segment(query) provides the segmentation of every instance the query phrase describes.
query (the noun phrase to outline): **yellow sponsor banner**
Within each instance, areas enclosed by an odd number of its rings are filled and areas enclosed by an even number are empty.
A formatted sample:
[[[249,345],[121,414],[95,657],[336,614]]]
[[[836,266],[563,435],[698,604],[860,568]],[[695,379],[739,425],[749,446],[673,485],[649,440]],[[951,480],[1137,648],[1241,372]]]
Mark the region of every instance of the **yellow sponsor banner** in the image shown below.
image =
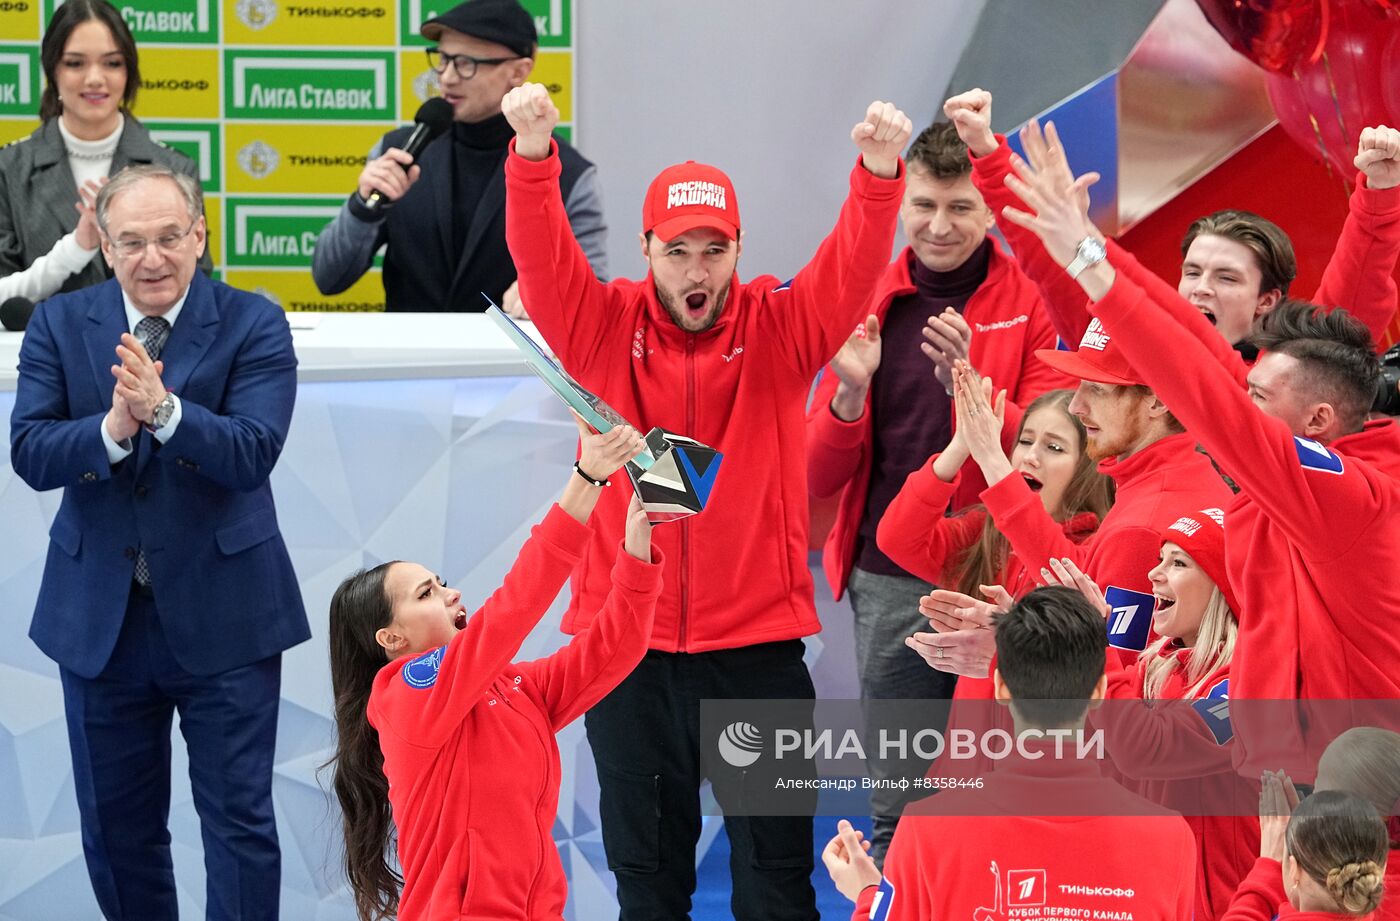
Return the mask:
[[[144,119],[216,119],[220,118],[219,95],[219,51],[211,49],[166,48],[156,45],[146,45],[141,50],[141,68],[142,84],[137,98],[136,115]]]
[[[39,125],[39,120],[35,119],[0,119],[0,147],[21,138],[29,136]]]
[[[396,44],[395,7],[393,0],[223,0],[224,42],[229,45],[330,46],[383,46]]]
[[[36,41],[40,38],[41,14],[39,0],[0,0],[0,36],[5,41]]]
[[[347,195],[354,189],[370,148],[394,125],[379,124],[339,125],[316,125],[313,131],[305,125],[267,124],[228,122],[224,130],[226,191],[233,193],[322,194]]]
[[[401,119],[405,122],[411,122],[421,104],[428,99],[441,95],[436,74],[428,65],[423,48],[400,51],[399,69],[400,81]]]
[[[573,63],[573,51],[557,51],[540,49],[537,53],[536,63],[529,79],[533,82],[543,84],[549,90],[552,99],[560,112],[560,123],[570,124],[574,121],[572,109],[574,98],[574,92],[572,71]]]
[[[401,107],[400,116],[405,123],[412,121],[420,105],[429,98],[440,95],[437,76],[428,65],[423,49],[400,51],[400,93]],[[560,112],[560,123],[570,124],[573,120],[572,51],[541,50],[537,53],[536,64],[529,79],[546,86]]]
[[[287,311],[328,311],[382,312],[384,308],[384,293],[379,270],[371,270],[347,290],[336,295],[323,295],[317,288],[309,272],[305,270],[264,270],[235,269],[225,272],[225,280],[229,285],[263,294]]]
[[[224,265],[223,244],[224,240],[222,198],[216,195],[205,195],[204,200],[204,207],[207,231],[207,240],[206,245],[215,268],[222,269]]]

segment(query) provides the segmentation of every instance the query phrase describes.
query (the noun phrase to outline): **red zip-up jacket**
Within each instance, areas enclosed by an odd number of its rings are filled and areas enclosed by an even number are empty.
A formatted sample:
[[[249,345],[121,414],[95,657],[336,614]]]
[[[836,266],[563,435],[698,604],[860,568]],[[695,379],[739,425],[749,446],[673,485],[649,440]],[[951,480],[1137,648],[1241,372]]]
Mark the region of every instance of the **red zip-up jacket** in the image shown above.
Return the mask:
[[[808,562],[808,504],[804,413],[812,380],[864,316],[871,292],[889,260],[904,178],[879,179],[858,163],[850,175],[850,190],[834,229],[807,265],[788,283],[767,275],[743,283],[735,276],[717,323],[696,335],[679,328],[657,299],[653,279],[598,281],[572,234],[559,194],[557,153],[537,163],[518,156],[513,147],[506,164],[508,244],[518,269],[522,299],[538,328],[572,376],[644,432],[655,425],[698,440],[725,454],[704,512],[656,529],[652,539],[670,558],[650,643],[654,650],[692,653],[798,638],[819,631]],[[562,627],[569,633],[584,628],[608,591],[611,553],[620,538],[629,489],[607,489],[593,518],[594,539],[573,579],[573,596]]]
[[[1153,707],[1131,707],[1127,701],[1144,700],[1147,660],[1140,657],[1127,666],[1118,650],[1108,650],[1106,673],[1108,677],[1107,704],[1090,713],[1090,722],[1105,729],[1108,751],[1120,775],[1145,799],[1182,813],[1195,838],[1197,850],[1195,921],[1211,921],[1222,915],[1257,856],[1260,842],[1257,816],[1242,813],[1257,804],[1257,789],[1235,773],[1227,727],[1217,736],[1192,704],[1203,699],[1218,699],[1228,708],[1229,663],[1208,675],[1197,698],[1187,698],[1186,672],[1191,648],[1175,648],[1160,653],[1177,658],[1177,665],[1155,697]]]
[[[1162,308],[1125,273],[1119,273],[1109,293],[1095,305],[1095,312],[1140,375],[1242,490],[1225,509],[1226,561],[1233,590],[1240,603],[1240,634],[1231,672],[1233,697],[1269,700],[1400,698],[1400,634],[1392,624],[1400,608],[1400,469],[1400,428],[1391,420],[1374,422],[1325,446],[1294,435],[1284,422],[1262,413],[1196,334],[1176,324],[1163,322]],[[1297,714],[1276,713],[1252,728],[1236,721],[1237,766],[1245,777],[1285,766],[1296,781],[1311,782],[1312,765],[1331,736],[1315,720],[1306,729]]]
[[[1185,822],[1096,774],[1093,762],[1012,761],[1001,762],[981,790],[949,789],[907,807],[883,864],[883,884],[862,890],[851,918],[856,921],[1000,921],[1010,918],[1055,918],[1130,917],[1135,921],[1192,921],[1195,845]],[[1059,816],[1023,815],[1027,803],[1063,803],[1086,804],[1099,814]],[[1048,768],[1060,774],[1052,779],[1041,772]]]
[[[1195,438],[1182,432],[1161,439],[1125,458],[1112,458],[1099,462],[1099,470],[1116,481],[1115,502],[1095,533],[1077,545],[1067,537],[1020,475],[1011,474],[982,492],[982,500],[1022,561],[1034,573],[1055,557],[1069,557],[1107,592],[1112,587],[1135,593],[1138,610],[1119,613],[1126,617],[1150,617],[1152,588],[1147,574],[1159,563],[1160,533],[1183,515],[1202,508],[1225,507],[1233,495],[1205,455],[1195,450]]]
[[[947,587],[956,579],[961,555],[980,538],[988,512],[983,508],[975,507],[953,517],[945,516],[949,501],[959,490],[967,466],[949,483],[942,481],[931,468],[939,455],[935,454],[922,467],[910,473],[882,519],[877,532],[877,542],[881,551],[902,568],[926,581]],[[993,580],[1017,599],[1036,586],[1036,577],[1032,575],[1013,548],[1004,566]],[[1058,523],[1062,533],[1071,542],[1080,543],[1093,534],[1100,522],[1093,512],[1083,512]]]
[[[652,564],[637,560],[619,548],[611,575],[613,591],[591,626],[558,652],[539,660],[511,663],[511,659],[557,595],[583,552],[591,532],[555,505],[532,533],[503,583],[447,645],[420,656],[391,661],[376,676],[367,716],[380,735],[404,881],[398,915],[400,921],[445,921],[449,919],[507,919],[560,921],[566,898],[566,880],[552,836],[560,784],[560,759],[555,734],[613,689],[641,660],[663,569],[661,554],[654,550]]]
[[[1008,538],[1019,565],[1033,576],[1053,558],[1069,557],[1106,591],[1111,586],[1137,594],[1131,617],[1150,617],[1152,588],[1147,573],[1159,563],[1160,532],[1190,510],[1224,506],[1233,496],[1206,456],[1195,450],[1195,442],[1183,433],[1161,439],[1125,459],[1112,458],[1099,462],[1099,471],[1115,479],[1116,501],[1095,532],[1076,540],[1045,510],[1041,499],[1018,474],[1008,475],[982,492],[981,498],[1000,531]],[[959,676],[954,700],[992,700],[992,680]]]
[[[931,470],[937,453],[924,466],[910,473],[882,519],[877,532],[877,542],[882,552],[902,568],[924,580],[939,585],[950,586],[957,575],[956,566],[962,553],[980,538],[988,513],[984,508],[973,508],[953,517],[944,516],[950,500],[958,491],[964,472],[959,472],[953,483],[945,483]],[[994,580],[1016,598],[1036,587],[1036,578],[1027,568],[1013,547],[1006,563]],[[990,672],[987,678],[958,675],[953,701],[994,699],[994,690]],[[1099,525],[1098,517],[1091,512],[1083,512],[1063,521],[1060,526],[1065,538],[1079,544],[1093,534]],[[950,716],[950,725],[959,725],[955,707]]]
[[[1034,286],[994,239],[986,279],[968,301],[963,315],[973,330],[968,361],[1008,396],[1002,438],[1004,448],[1009,454],[1026,404],[1046,391],[1078,384],[1034,356],[1035,349],[1056,347],[1055,333]],[[840,420],[829,409],[839,381],[828,367],[816,387],[807,418],[808,478],[813,497],[824,498],[840,493],[837,516],[823,548],[823,567],[835,599],[841,599],[855,558],[857,538],[869,490],[874,436],[868,395],[862,416],[851,422]],[[906,248],[884,271],[868,311],[883,320],[893,299],[916,292],[911,276],[912,249]],[[985,485],[979,468],[969,469],[951,503],[954,511],[976,503],[978,494]]]
[[[1400,874],[1395,874],[1396,854],[1393,850],[1387,865],[1384,895],[1376,911],[1360,917],[1341,913],[1301,911],[1294,908],[1288,900],[1282,881],[1282,870],[1279,862],[1270,858],[1259,857],[1241,885],[1227,912],[1221,917],[1221,921],[1321,921],[1389,921],[1400,916],[1400,898],[1396,898]]]
[[[1365,323],[1379,347],[1397,308],[1397,288],[1393,274],[1400,251],[1400,187],[1383,190],[1370,190],[1364,173],[1358,172],[1346,220],[1312,302],[1323,306],[1344,308]],[[998,226],[1016,253],[1019,264],[1036,285],[1056,331],[1065,342],[1078,342],[1088,324],[1091,308],[1083,291],[1046,252],[1033,232],[1002,219],[1002,209],[1009,205],[1025,211],[1027,206],[1004,184],[1005,177],[1014,173],[1010,164],[1011,151],[1003,135],[997,135],[998,149],[984,157],[973,157],[973,182],[997,218]],[[1194,307],[1186,306],[1230,352],[1234,351]],[[1134,275],[1135,282],[1146,287],[1144,278]],[[1237,352],[1231,366],[1244,361]],[[1110,253],[1117,244],[1110,240]],[[1176,286],[1167,285],[1175,295]]]

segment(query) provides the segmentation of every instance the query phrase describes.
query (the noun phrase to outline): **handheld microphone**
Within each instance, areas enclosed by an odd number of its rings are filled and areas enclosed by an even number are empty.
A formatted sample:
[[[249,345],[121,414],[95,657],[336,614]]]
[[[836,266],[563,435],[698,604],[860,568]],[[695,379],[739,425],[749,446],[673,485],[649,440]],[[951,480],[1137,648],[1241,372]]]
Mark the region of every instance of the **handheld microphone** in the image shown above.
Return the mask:
[[[415,159],[427,145],[440,136],[450,127],[453,120],[453,110],[451,104],[438,96],[426,101],[416,112],[414,129],[401,149]],[[365,201],[365,208],[372,213],[376,213],[386,206],[387,198],[379,191],[375,189]]]
[[[34,302],[24,297],[17,296],[6,299],[0,306],[0,326],[9,331],[20,332],[24,330],[35,308]]]

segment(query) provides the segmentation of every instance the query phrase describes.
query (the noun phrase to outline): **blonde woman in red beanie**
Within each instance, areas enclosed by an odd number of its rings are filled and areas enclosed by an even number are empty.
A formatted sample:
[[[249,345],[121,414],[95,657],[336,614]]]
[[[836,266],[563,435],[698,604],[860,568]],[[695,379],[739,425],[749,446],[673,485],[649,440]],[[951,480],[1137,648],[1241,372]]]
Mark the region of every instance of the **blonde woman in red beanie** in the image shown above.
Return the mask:
[[[1146,798],[1184,813],[1197,839],[1198,867],[1195,919],[1203,921],[1220,917],[1259,853],[1258,819],[1237,813],[1236,803],[1253,803],[1256,793],[1232,768],[1228,714],[1229,671],[1238,633],[1237,605],[1225,573],[1223,510],[1208,508],[1183,515],[1161,531],[1160,563],[1148,573],[1155,599],[1152,627],[1156,638],[1132,662],[1111,647],[1107,665],[1108,700],[1144,700],[1146,709],[1111,704],[1093,715],[1093,722],[1106,730],[1107,750],[1127,782]],[[1098,587],[1071,561],[1053,560],[1041,579],[1078,588],[1110,619],[1120,615],[1109,610]]]

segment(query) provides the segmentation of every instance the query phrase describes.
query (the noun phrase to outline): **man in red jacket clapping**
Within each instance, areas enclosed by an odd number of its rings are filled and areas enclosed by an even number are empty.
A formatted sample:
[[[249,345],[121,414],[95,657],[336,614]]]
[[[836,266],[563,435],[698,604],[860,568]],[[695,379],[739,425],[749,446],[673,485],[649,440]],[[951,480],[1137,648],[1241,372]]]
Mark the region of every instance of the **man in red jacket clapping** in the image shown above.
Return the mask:
[[[925,624],[917,603],[933,586],[894,563],[875,543],[882,516],[909,474],[947,446],[954,430],[950,370],[955,359],[965,359],[1008,392],[1003,443],[1009,452],[1025,405],[1047,390],[1076,383],[1034,356],[1035,349],[1055,347],[1055,333],[1034,286],[1000,245],[987,236],[994,217],[972,182],[967,147],[946,121],[923,130],[907,151],[906,193],[899,214],[908,245],[885,270],[870,302],[869,315],[825,369],[807,415],[809,484],[815,497],[840,496],[836,522],[826,541],[823,558],[827,579],[837,600],[849,588],[855,623],[857,670],[863,699],[946,699],[952,696],[955,676],[931,670],[902,641]],[[872,793],[873,857],[882,860],[905,796],[879,787]],[[975,503],[984,483],[975,467],[969,465],[952,503],[953,511]],[[900,767],[874,758],[870,767],[881,777],[893,776]]]

